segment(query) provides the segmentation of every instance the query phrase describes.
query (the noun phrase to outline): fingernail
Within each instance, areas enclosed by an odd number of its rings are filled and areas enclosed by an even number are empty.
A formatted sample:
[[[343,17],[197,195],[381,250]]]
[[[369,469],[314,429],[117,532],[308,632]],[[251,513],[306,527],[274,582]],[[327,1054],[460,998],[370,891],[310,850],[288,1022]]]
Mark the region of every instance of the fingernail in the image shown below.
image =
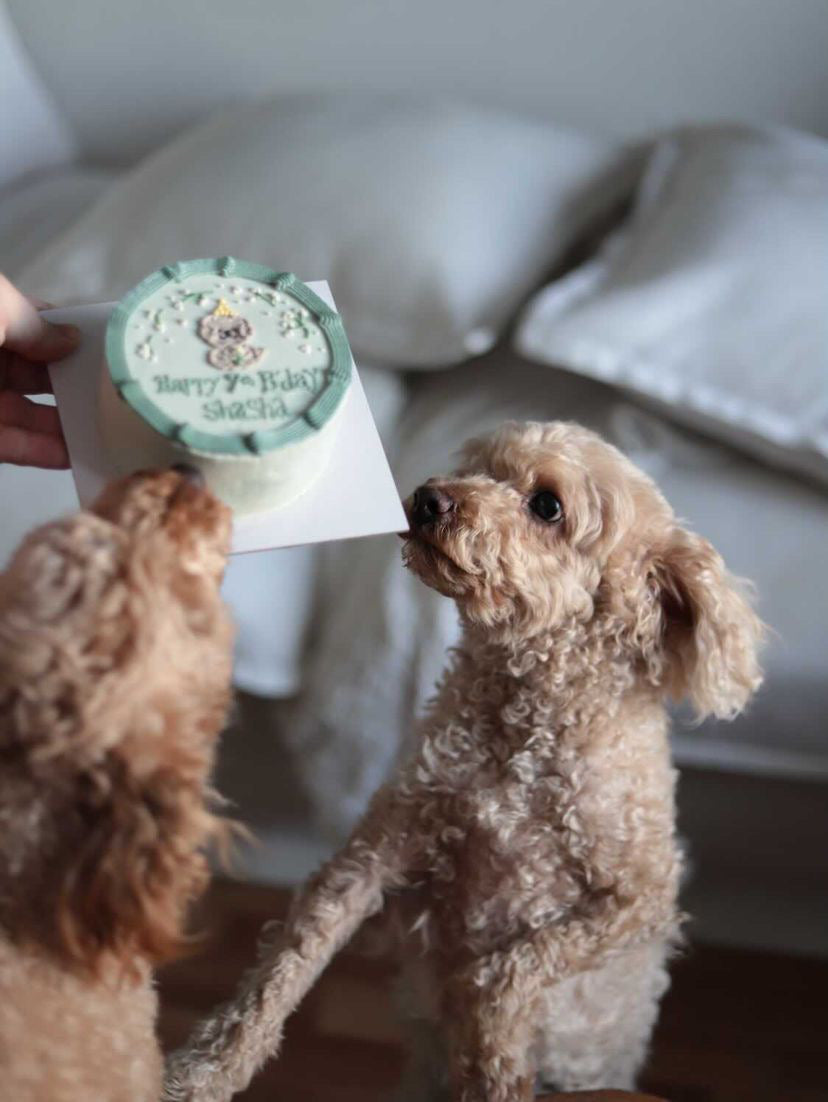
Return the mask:
[[[55,326],[61,337],[68,345],[75,346],[80,342],[81,336],[81,330],[76,326],[69,323],[60,323]]]
[[[54,304],[36,296],[32,295],[27,295],[26,297],[31,304],[38,310],[54,309]]]
[[[75,325],[70,325],[65,322],[60,324],[53,323],[45,334],[46,341],[51,344],[54,351],[53,355],[64,357],[80,344],[80,329]],[[52,338],[50,343],[50,334]]]

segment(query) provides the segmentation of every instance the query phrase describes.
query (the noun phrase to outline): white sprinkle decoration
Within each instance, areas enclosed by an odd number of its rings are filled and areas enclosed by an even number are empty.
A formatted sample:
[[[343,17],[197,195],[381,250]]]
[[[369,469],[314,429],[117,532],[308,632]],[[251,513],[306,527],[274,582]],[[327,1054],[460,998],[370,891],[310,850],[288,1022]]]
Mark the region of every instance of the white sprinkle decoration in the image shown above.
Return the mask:
[[[307,343],[303,343],[298,346],[298,350],[304,354],[308,354],[312,352],[312,347]]]
[[[148,341],[146,341],[136,347],[136,354],[141,358],[145,360],[151,360],[152,356],[152,351]]]
[[[182,318],[177,318],[179,319],[175,319],[177,324],[180,326],[183,326],[187,324],[187,323],[186,319]]]

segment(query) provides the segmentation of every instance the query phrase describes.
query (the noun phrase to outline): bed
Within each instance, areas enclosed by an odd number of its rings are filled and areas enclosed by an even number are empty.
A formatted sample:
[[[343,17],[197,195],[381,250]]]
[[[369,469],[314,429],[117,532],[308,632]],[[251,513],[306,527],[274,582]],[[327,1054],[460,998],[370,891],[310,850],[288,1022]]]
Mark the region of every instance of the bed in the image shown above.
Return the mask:
[[[166,249],[195,256],[219,224],[213,255],[250,248],[271,250],[257,259],[282,265],[286,253],[300,276],[327,276],[344,309],[373,408],[402,493],[450,462],[452,448],[463,438],[508,417],[571,417],[595,425],[655,476],[677,511],[717,545],[735,571],[755,580],[760,610],[772,628],[765,687],[750,712],[732,724],[698,732],[677,716],[675,754],[687,780],[686,827],[710,872],[699,891],[706,932],[713,938],[825,951],[811,917],[825,903],[825,860],[810,849],[806,831],[827,826],[818,816],[828,776],[825,548],[828,547],[828,500],[818,403],[826,410],[824,357],[783,428],[769,414],[749,422],[719,397],[696,403],[665,386],[659,356],[679,322],[667,316],[663,328],[634,333],[635,349],[657,365],[655,390],[640,358],[625,375],[605,357],[589,356],[597,332],[606,343],[619,315],[603,309],[623,251],[617,236],[636,229],[635,248],[647,255],[651,273],[628,279],[612,301],[627,303],[648,279],[672,281],[670,303],[692,301],[691,320],[704,316],[691,283],[676,278],[676,254],[638,245],[659,210],[653,207],[656,169],[664,175],[687,117],[739,119],[735,133],[787,157],[781,133],[765,125],[768,118],[814,134],[828,134],[823,65],[814,44],[828,32],[828,16],[802,0],[785,9],[732,2],[710,53],[709,6],[635,2],[621,15],[591,0],[566,13],[523,0],[519,18],[463,1],[442,21],[441,47],[432,33],[433,4],[398,9],[393,20],[372,2],[285,19],[276,7],[250,1],[234,9],[231,47],[220,4],[124,5],[117,19],[101,24],[93,0],[74,5],[71,25],[58,28],[47,0],[13,0],[0,20],[1,109],[10,125],[0,143],[0,267],[27,290],[63,302],[119,295]],[[275,880],[295,877],[348,827],[373,788],[404,752],[413,717],[432,687],[457,627],[449,604],[432,595],[402,572],[394,538],[293,550],[234,561],[226,584],[240,626],[236,679],[256,733],[241,732],[227,766],[238,796],[260,804],[262,831],[271,843],[248,860],[248,872]],[[0,467],[0,556],[4,561],[24,530],[74,504],[70,475]],[[267,241],[252,240],[245,194],[265,196],[273,178],[282,198],[303,211],[325,155],[362,203],[333,204],[332,192],[312,194],[331,220],[327,234],[307,232],[321,218],[273,216]],[[794,215],[804,237],[822,199],[824,143],[796,145],[792,178],[805,190]],[[803,294],[778,325],[809,332]],[[768,818],[779,820],[757,866],[754,844]],[[698,228],[686,232],[694,265],[709,243]],[[425,195],[404,158],[431,165]],[[306,801],[300,807],[287,796],[289,774],[300,778]],[[786,80],[754,79],[771,56]],[[265,786],[274,805],[296,808],[292,820],[266,812]],[[791,367],[780,363],[775,393],[790,390]],[[651,301],[633,303],[632,317],[655,317]],[[774,333],[756,337],[755,347],[771,356]],[[726,831],[728,805],[741,809],[739,824]],[[664,53],[678,49],[686,64],[668,66]],[[774,286],[751,287],[773,304]],[[273,773],[266,786],[259,781],[267,757]],[[586,60],[602,80],[584,80]],[[498,88],[485,75],[498,62]]]

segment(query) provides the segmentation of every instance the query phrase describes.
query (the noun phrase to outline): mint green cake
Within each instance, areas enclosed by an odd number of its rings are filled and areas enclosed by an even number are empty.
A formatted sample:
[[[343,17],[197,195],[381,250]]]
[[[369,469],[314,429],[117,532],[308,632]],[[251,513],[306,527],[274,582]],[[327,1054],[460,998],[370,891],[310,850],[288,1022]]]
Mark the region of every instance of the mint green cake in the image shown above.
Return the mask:
[[[295,276],[228,257],[178,262],[154,272],[124,297],[111,316],[106,333],[106,363],[100,390],[101,429],[109,454],[120,472],[183,461],[200,468],[210,488],[239,513],[277,508],[296,498],[319,476],[328,461],[352,375],[352,359],[340,317]]]

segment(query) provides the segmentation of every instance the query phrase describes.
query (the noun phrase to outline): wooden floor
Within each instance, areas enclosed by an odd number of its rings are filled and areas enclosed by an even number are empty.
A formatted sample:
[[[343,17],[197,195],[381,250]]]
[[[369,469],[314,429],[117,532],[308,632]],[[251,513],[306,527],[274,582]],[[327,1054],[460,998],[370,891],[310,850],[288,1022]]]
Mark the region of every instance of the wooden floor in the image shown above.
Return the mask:
[[[828,963],[696,945],[674,964],[672,989],[665,999],[651,1059],[641,1087],[672,1102],[826,1102],[828,1098]],[[401,1039],[390,999],[391,969],[383,960],[348,951],[336,960],[289,1024],[282,1057],[268,1067],[240,1099],[250,1102],[378,1102],[387,1098],[401,1071]],[[243,969],[252,961],[257,933],[264,921],[284,914],[287,894],[277,890],[219,880],[213,887],[198,919],[208,934],[201,953],[164,969],[160,978],[162,1003],[161,1034],[166,1048],[182,1043],[195,1019],[229,994]]]

